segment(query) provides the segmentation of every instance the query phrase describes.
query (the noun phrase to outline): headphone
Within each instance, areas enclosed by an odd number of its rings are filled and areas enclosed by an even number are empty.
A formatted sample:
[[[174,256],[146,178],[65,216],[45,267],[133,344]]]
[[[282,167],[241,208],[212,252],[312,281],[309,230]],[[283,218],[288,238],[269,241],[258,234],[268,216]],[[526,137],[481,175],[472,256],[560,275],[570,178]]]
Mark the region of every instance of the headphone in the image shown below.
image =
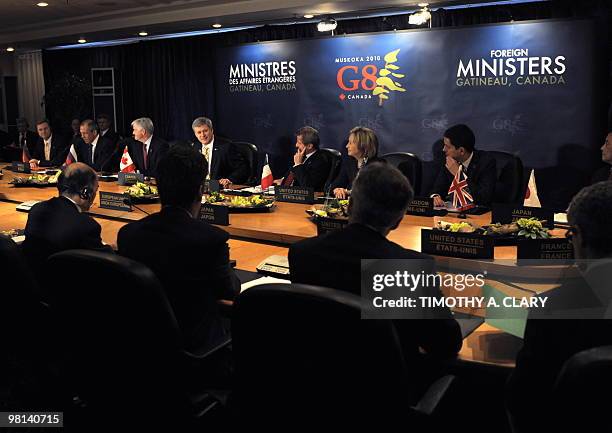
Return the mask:
[[[84,187],[79,193],[79,197],[84,200],[89,201],[91,198],[91,192],[88,187]]]

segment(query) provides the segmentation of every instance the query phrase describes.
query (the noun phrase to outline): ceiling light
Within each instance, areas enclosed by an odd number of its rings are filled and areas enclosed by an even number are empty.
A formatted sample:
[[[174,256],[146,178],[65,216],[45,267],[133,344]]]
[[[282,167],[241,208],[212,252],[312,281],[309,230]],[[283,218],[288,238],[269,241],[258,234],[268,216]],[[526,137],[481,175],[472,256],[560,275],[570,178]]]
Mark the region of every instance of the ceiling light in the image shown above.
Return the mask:
[[[321,21],[317,24],[317,28],[319,32],[327,32],[335,30],[337,26],[337,24],[336,20],[332,19],[326,19]]]
[[[6,50],[8,52],[14,52],[15,50],[15,48],[11,47],[7,47]]]
[[[315,17],[314,16],[313,14],[305,14],[303,17],[307,19],[311,19]]]
[[[424,8],[430,5],[427,3],[418,3],[418,6],[422,8]]]
[[[87,40],[83,38],[79,38],[77,42],[81,44],[86,43],[87,41]]]
[[[140,36],[148,36],[148,33],[144,31],[142,31],[137,34]]]
[[[221,28],[222,26],[222,24],[216,23],[211,26],[214,28]]]
[[[414,25],[420,25],[424,24],[431,19],[431,14],[429,10],[428,10],[426,6],[422,6],[424,8],[415,13],[409,16],[409,24]],[[423,4],[419,4],[420,7]]]
[[[38,7],[47,7],[49,4],[45,2],[40,2],[36,4]]]

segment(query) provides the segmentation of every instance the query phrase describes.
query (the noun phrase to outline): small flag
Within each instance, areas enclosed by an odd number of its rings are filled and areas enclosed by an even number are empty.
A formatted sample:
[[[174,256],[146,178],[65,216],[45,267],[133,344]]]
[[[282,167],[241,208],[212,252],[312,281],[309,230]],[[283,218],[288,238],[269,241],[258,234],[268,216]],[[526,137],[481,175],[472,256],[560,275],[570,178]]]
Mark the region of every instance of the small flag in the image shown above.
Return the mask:
[[[27,145],[24,145],[22,149],[22,161],[23,163],[27,163],[30,161],[31,157]]]
[[[463,211],[474,207],[475,206],[473,198],[469,192],[468,189],[467,175],[464,174],[462,164],[454,177],[449,189],[448,194],[452,194],[453,196],[452,206],[458,210]]]
[[[525,195],[524,202],[523,206],[538,207],[542,207],[538,196],[537,188],[535,180],[535,171],[532,169],[526,190]]]
[[[266,153],[266,161],[262,171],[261,184],[262,191],[264,191],[268,188],[273,185],[273,177],[270,166],[269,167],[268,156]]]
[[[122,157],[120,163],[120,172],[127,173],[132,173],[136,171],[136,167],[128,151],[128,146],[126,145],[124,149]]]
[[[71,165],[70,164],[78,161],[74,144],[71,145],[71,146],[64,165],[65,166]]]

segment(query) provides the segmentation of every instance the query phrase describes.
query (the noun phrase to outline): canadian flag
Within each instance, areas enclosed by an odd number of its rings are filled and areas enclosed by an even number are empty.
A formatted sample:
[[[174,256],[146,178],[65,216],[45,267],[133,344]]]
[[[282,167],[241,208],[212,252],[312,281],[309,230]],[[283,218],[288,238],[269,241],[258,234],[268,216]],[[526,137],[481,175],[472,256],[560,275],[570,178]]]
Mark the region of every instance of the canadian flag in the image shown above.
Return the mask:
[[[64,165],[65,166],[71,165],[70,164],[78,161],[74,144],[71,145],[71,146]]]
[[[266,161],[262,171],[261,184],[262,191],[264,191],[268,188],[273,185],[273,177],[268,161],[268,156],[266,153]]]
[[[535,180],[535,174],[533,169],[532,169],[528,183],[527,188],[525,193],[524,206],[537,207],[542,207],[538,196],[537,188]]]
[[[127,173],[134,172],[136,171],[136,167],[128,151],[128,146],[125,146],[122,157],[120,163],[120,172]]]

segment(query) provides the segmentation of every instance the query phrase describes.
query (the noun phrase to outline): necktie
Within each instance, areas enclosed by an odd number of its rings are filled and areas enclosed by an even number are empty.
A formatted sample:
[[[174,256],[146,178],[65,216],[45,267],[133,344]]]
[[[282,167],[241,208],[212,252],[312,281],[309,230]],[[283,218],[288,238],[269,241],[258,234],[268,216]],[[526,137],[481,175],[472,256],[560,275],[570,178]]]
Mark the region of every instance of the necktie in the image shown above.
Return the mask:
[[[293,172],[289,172],[289,173],[284,179],[282,183],[282,186],[293,186],[295,179],[294,173]]]
[[[208,173],[206,179],[210,179],[210,169],[211,165],[210,160],[210,147],[208,146],[203,146],[203,154],[206,160],[207,164],[209,168]]]
[[[47,160],[47,161],[51,159],[50,154],[51,148],[51,144],[49,140],[46,140],[44,144],[44,152],[45,160]]]
[[[93,166],[94,161],[93,158],[94,157],[93,152],[93,146],[94,145],[90,144],[88,146],[88,164],[89,166]]]
[[[148,166],[148,155],[146,143],[143,143],[143,155],[144,169],[147,170]]]

